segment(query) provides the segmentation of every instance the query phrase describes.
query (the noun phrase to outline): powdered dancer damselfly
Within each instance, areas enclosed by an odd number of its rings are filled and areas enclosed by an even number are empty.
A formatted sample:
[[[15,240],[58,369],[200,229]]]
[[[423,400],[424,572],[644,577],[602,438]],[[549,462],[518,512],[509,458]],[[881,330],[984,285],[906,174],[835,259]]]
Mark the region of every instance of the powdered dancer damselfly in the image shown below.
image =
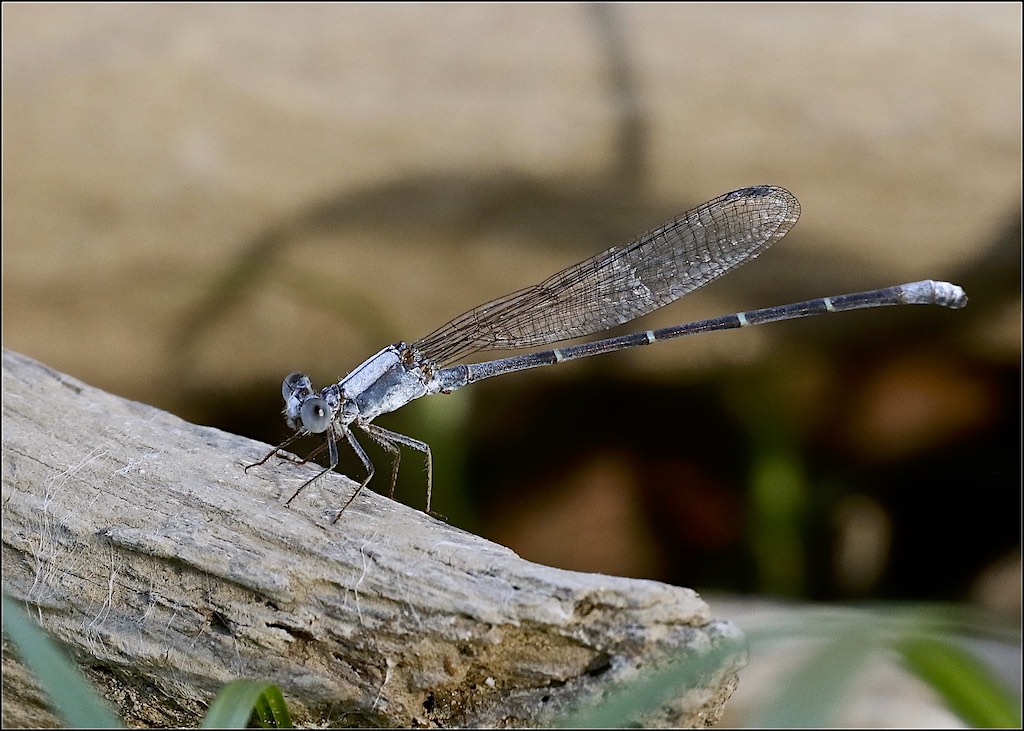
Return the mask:
[[[374,419],[426,394],[445,393],[486,378],[688,335],[849,310],[902,304],[934,304],[955,309],[966,306],[967,298],[961,287],[947,282],[927,280],[727,315],[711,319],[474,364],[450,365],[481,349],[519,349],[589,335],[641,317],[721,277],[730,270],[754,258],[784,236],[797,221],[801,210],[797,199],[783,188],[765,185],[736,190],[693,209],[621,247],[614,247],[570,267],[537,284],[471,309],[420,340],[390,344],[336,383],[315,392],[308,375],[292,372],[282,384],[287,424],[297,432],[252,467],[259,465],[304,434],[325,434],[329,465],[295,491],[285,504],[289,504],[305,487],[338,465],[337,440],[345,438],[369,473],[335,517],[335,522],[373,476],[375,469],[351,430],[357,426],[394,456],[391,485],[393,495],[402,445],[425,453],[427,471],[426,509],[429,514],[432,488],[432,454],[427,443],[373,424]]]

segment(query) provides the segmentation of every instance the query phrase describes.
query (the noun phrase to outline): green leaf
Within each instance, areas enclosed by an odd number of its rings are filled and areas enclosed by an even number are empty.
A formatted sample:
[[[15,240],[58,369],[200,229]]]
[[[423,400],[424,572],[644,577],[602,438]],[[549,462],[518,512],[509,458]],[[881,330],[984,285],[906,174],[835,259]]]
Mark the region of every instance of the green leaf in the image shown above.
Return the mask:
[[[265,728],[292,728],[293,725],[284,698],[276,685],[269,685],[258,700],[256,709],[261,725]]]
[[[767,703],[753,723],[761,727],[790,728],[823,728],[834,725],[834,717],[840,704],[847,696],[852,678],[863,668],[869,656],[877,647],[858,632],[850,631],[825,644],[817,652],[809,653],[808,659],[784,680],[777,696]],[[756,662],[757,646],[752,641],[751,662]]]
[[[936,690],[947,704],[962,720],[974,727],[1020,727],[1022,722],[1020,707],[1007,688],[976,657],[947,641],[933,638],[915,637],[901,642],[897,646],[908,669]]]
[[[222,688],[211,705],[201,725],[202,728],[245,728],[255,712],[261,726],[265,728],[292,728],[292,722],[282,695],[278,687],[268,682],[242,678],[231,682]]]
[[[34,677],[53,703],[54,708],[67,726],[82,728],[123,728],[123,723],[92,687],[78,668],[52,638],[32,620],[19,603],[4,591],[3,596],[3,632],[13,644],[19,657],[31,671]]]

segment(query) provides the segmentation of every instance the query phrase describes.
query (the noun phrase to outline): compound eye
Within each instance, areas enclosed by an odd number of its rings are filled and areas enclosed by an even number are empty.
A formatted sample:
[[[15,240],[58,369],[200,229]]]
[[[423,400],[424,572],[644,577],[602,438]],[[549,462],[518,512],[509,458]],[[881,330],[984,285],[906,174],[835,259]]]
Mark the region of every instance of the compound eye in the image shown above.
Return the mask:
[[[300,415],[303,427],[312,433],[321,433],[327,430],[331,423],[332,419],[329,409],[325,400],[319,397],[309,397],[301,404]]]
[[[284,379],[282,386],[282,393],[285,400],[287,400],[299,389],[305,387],[312,391],[312,386],[307,375],[299,372],[293,372]]]

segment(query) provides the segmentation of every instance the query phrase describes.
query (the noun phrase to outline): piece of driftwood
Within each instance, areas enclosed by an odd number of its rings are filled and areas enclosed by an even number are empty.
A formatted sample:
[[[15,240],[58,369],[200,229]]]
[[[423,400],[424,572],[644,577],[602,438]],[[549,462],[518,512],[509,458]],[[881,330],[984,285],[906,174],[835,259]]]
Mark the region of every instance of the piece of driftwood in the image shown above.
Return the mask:
[[[597,700],[668,658],[698,658],[740,632],[730,623],[710,620],[708,607],[693,591],[659,583],[564,571],[527,562],[508,550],[365,489],[335,525],[330,512],[350,496],[354,483],[338,474],[325,475],[287,509],[282,502],[315,468],[274,460],[246,474],[241,467],[265,455],[268,445],[182,421],[171,414],[100,391],[14,352],[3,353],[3,587],[68,648],[129,725],[195,725],[218,688],[238,676],[270,680],[281,687],[296,722],[304,725],[417,726],[533,726],[550,724],[567,712]],[[739,652],[637,721],[649,725],[704,726],[717,720],[746,658]],[[57,723],[19,660],[5,641],[3,722],[6,727]]]

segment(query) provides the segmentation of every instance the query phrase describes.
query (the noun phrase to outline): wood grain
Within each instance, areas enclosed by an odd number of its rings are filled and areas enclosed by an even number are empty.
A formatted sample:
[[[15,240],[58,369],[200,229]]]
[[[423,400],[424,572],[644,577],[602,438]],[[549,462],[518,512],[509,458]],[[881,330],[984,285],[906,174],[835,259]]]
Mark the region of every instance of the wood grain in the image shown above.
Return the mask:
[[[333,472],[311,487],[287,509],[282,502],[314,467],[272,462],[247,473],[241,468],[266,453],[267,445],[181,420],[171,414],[100,391],[19,354],[3,351],[3,586],[70,650],[130,725],[194,725],[219,687],[237,677],[265,678],[281,686],[297,723],[341,725],[533,726],[551,724],[564,712],[590,702],[666,659],[697,655],[739,631],[727,622],[712,620],[707,606],[694,591],[652,582],[564,571],[528,562],[506,549],[365,489],[334,526],[328,520],[355,485]],[[640,721],[648,725],[702,726],[718,719],[745,658],[736,657]],[[4,644],[4,726],[56,724],[16,657]]]

